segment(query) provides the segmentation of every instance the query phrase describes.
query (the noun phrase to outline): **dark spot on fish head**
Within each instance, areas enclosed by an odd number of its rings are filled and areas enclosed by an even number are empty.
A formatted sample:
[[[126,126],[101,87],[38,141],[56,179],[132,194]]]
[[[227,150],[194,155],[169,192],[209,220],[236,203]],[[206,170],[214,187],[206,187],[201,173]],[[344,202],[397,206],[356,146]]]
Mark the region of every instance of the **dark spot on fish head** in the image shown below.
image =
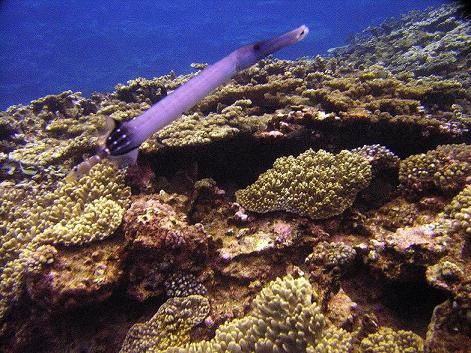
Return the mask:
[[[253,45],[253,50],[255,51],[259,51],[260,49],[260,45],[261,44],[257,43]]]

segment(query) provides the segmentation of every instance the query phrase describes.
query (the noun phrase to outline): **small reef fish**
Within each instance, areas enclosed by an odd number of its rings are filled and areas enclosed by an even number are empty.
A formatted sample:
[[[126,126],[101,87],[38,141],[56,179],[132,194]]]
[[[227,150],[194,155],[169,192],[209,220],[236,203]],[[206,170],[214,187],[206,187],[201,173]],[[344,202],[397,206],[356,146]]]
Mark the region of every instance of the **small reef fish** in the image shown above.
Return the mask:
[[[169,124],[195,105],[212,91],[229,80],[239,72],[253,65],[263,58],[285,47],[293,45],[305,38],[309,31],[307,26],[303,25],[295,29],[273,38],[261,41],[241,47],[215,63],[207,67],[172,93],[159,101],[142,114],[130,120],[122,122],[112,121],[114,126],[110,126],[109,133],[99,144],[97,153],[93,156],[74,167],[65,180],[76,180],[85,174],[102,159],[107,158],[121,165],[127,165],[135,163],[140,145],[157,131]]]

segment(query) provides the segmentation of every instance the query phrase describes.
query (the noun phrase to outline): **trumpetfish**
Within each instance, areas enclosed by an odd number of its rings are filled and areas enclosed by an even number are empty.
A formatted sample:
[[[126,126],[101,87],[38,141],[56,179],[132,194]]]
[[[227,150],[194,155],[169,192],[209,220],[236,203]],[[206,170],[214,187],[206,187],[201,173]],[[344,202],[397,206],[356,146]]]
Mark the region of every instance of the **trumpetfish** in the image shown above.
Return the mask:
[[[215,89],[229,80],[239,72],[253,65],[263,58],[285,47],[293,45],[305,38],[309,31],[308,26],[302,26],[273,38],[260,41],[241,47],[213,64],[208,66],[174,91],[153,105],[142,114],[130,120],[119,122],[112,120],[112,126],[108,129],[109,133],[99,144],[97,153],[76,166],[72,169],[67,177],[68,180],[76,180],[85,174],[96,164],[101,160],[107,158],[122,165],[127,165],[136,163],[139,146],[157,131],[174,121]]]

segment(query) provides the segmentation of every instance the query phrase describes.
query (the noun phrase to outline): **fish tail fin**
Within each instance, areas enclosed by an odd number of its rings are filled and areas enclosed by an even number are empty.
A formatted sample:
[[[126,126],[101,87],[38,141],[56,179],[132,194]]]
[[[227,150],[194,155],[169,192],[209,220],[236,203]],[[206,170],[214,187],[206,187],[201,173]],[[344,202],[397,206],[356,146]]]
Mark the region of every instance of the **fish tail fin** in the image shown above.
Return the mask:
[[[108,157],[108,153],[104,149],[100,149],[96,154],[84,160],[80,163],[72,168],[71,170],[65,178],[65,181],[68,182],[78,181],[80,178],[89,173],[90,169],[97,164],[103,159]]]

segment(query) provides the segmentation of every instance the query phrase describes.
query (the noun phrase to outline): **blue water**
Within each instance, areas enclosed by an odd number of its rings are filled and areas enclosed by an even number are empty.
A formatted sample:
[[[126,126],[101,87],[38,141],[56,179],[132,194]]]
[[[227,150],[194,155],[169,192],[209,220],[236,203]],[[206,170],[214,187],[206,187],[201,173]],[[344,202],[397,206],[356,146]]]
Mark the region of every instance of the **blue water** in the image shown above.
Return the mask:
[[[370,25],[378,24],[386,18],[399,15],[413,9],[423,9],[429,6],[436,6],[448,1],[430,0],[268,0],[263,1],[247,0],[228,1],[220,0],[191,1],[187,0],[94,1],[86,0],[36,0],[0,0],[0,110],[17,103],[27,104],[33,99],[70,89],[88,95],[94,91],[112,91],[117,83],[122,83],[139,76],[149,78],[165,74],[174,69],[178,74],[191,72],[190,64],[194,62],[213,62],[239,46],[280,33],[303,24],[310,26],[311,33],[304,41],[279,53],[276,57],[292,59],[326,53],[327,49],[346,44],[348,37]]]

